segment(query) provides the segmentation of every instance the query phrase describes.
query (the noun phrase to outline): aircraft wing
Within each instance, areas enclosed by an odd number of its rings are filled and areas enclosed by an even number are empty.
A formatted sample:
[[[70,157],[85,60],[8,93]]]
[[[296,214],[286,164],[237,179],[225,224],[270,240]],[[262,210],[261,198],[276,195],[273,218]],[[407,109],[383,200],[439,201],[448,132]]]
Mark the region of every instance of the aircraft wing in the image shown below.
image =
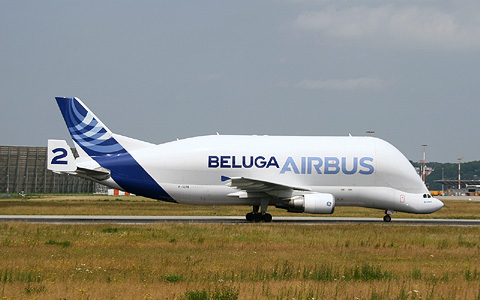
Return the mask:
[[[236,196],[242,198],[250,198],[272,196],[274,197],[285,198],[291,197],[295,191],[310,191],[310,189],[302,187],[289,186],[287,185],[271,182],[255,179],[243,177],[238,177],[236,178],[229,178],[226,182],[227,186],[234,188],[241,190],[240,191],[229,194],[229,196]]]

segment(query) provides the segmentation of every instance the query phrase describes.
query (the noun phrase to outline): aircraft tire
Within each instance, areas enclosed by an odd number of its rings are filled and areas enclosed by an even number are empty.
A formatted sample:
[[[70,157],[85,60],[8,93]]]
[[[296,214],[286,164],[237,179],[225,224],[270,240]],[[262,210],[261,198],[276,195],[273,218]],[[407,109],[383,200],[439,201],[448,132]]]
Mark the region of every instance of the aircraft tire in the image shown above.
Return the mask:
[[[249,213],[247,213],[246,216],[246,220],[250,222],[255,220],[255,214],[251,212]]]
[[[262,214],[258,213],[253,216],[255,216],[254,219],[255,222],[259,222],[263,220],[263,218]]]
[[[266,212],[263,216],[263,221],[266,222],[271,222],[272,220],[272,215],[267,213]]]
[[[383,221],[386,222],[390,222],[391,220],[391,216],[390,215],[386,215],[383,217]]]

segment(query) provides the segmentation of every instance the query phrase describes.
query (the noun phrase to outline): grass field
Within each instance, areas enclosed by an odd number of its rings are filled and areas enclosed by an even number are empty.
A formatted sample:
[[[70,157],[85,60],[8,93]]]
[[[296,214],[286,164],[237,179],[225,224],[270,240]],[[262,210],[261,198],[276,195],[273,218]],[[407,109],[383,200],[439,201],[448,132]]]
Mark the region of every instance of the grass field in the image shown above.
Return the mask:
[[[310,226],[279,224],[248,224],[240,225],[224,224],[86,225],[57,225],[14,223],[0,223],[0,286],[2,299],[480,299],[480,228],[453,226],[401,226],[393,224],[357,225],[320,225]],[[76,197],[60,198],[45,196],[41,198],[0,200],[1,214],[31,214],[182,215],[243,215],[248,207],[192,207],[155,202],[141,198]],[[429,217],[473,217],[480,203],[465,201],[447,202],[445,208]],[[383,216],[381,211],[363,209],[339,208],[334,216]],[[272,210],[273,215],[283,215],[282,210]],[[396,214],[397,218],[411,215]]]

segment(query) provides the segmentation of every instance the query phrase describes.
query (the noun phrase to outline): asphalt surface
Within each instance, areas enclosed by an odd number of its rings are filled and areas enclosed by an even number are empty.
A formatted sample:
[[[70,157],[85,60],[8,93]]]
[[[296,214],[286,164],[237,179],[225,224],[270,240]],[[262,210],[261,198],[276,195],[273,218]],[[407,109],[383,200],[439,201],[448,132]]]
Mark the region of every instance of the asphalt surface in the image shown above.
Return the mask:
[[[30,223],[63,224],[97,224],[101,223],[122,224],[141,224],[164,223],[196,223],[219,224],[248,224],[244,216],[95,216],[73,215],[0,215],[0,222],[25,222]],[[469,226],[480,226],[480,219],[405,219],[392,217],[392,221],[389,223],[384,222],[382,218],[363,218],[341,217],[274,217],[271,223],[276,224],[299,224],[310,225],[333,224],[376,224],[423,225],[446,225]]]

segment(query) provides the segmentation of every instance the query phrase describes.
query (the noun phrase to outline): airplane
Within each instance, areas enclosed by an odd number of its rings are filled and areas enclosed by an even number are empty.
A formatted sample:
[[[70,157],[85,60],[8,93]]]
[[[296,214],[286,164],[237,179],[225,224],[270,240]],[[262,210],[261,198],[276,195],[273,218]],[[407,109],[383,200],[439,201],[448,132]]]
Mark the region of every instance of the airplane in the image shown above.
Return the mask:
[[[90,179],[112,188],[163,201],[185,204],[208,205],[244,205],[253,207],[246,215],[247,221],[272,222],[272,215],[266,212],[269,205],[296,213],[333,214],[335,206],[350,206],[372,208],[385,211],[384,222],[390,222],[394,211],[419,214],[429,214],[437,211],[443,207],[443,203],[432,196],[411,164],[401,152],[389,143],[376,137],[332,136],[280,136],[212,135],[187,138],[157,145],[113,133],[104,124],[81,100],[75,97],[55,97],[78,153],[76,159],[65,140],[48,140],[48,169],[58,173],[65,173]]]

